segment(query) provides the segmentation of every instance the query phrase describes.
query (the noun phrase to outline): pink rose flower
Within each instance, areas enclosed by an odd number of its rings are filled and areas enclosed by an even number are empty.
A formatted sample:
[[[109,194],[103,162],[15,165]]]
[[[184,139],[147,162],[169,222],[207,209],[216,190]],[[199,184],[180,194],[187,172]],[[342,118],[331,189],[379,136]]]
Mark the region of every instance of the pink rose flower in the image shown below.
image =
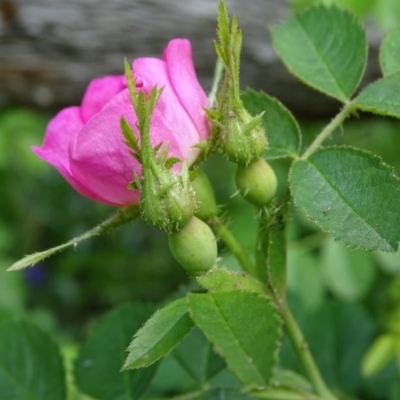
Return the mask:
[[[81,106],[68,107],[60,111],[48,124],[42,147],[33,146],[32,150],[40,157],[55,167],[71,185],[79,193],[93,200],[116,206],[125,206],[139,203],[139,191],[126,189],[133,176],[133,170],[141,177],[141,165],[132,157],[122,135],[120,127],[120,120],[123,115],[139,138],[136,128],[136,117],[130,100],[125,77],[121,76],[109,76],[93,80],[89,85],[84,95]],[[210,126],[203,109],[209,107],[208,99],[197,79],[193,63],[190,41],[184,39],[175,39],[170,41],[163,54],[163,59],[149,58],[139,58],[132,63],[137,87],[147,93],[155,86],[163,90],[152,116],[150,133],[152,145],[169,142],[169,155],[188,160],[189,165],[194,162],[199,153],[199,149],[192,147],[198,142],[207,139],[210,133]]]

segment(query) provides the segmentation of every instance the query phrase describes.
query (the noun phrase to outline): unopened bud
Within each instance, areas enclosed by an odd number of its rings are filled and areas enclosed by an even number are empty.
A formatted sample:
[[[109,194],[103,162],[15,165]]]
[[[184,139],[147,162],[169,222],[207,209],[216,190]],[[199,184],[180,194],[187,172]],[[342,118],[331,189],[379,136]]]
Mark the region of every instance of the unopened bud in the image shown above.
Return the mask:
[[[262,155],[267,145],[267,141],[264,129],[262,126],[262,114],[255,117],[253,117],[243,108],[240,112],[228,114],[225,119],[224,125],[221,129],[221,135],[220,140],[223,153],[227,156],[230,161],[240,164],[248,164]]]
[[[160,168],[156,165],[150,172],[146,170],[142,186],[141,199],[140,205],[142,217],[151,225],[167,232],[173,232],[177,231],[187,224],[198,208],[195,192],[189,180],[186,164],[184,163],[181,174],[176,174],[169,170]],[[158,169],[157,174],[151,175],[155,169]]]
[[[212,231],[208,225],[196,217],[192,217],[186,225],[179,231],[169,235],[168,240],[170,250],[177,262],[192,276],[197,276],[202,274],[209,270],[215,265],[217,258],[217,248],[216,239]]]
[[[216,215],[218,211],[213,188],[205,172],[199,169],[195,178],[192,183],[198,201],[199,207],[195,215],[202,220],[206,221]]]
[[[249,202],[257,206],[261,207],[265,205],[275,196],[277,188],[277,179],[275,173],[268,163],[263,158],[259,158],[248,165],[238,165],[236,173],[236,184],[242,196]]]

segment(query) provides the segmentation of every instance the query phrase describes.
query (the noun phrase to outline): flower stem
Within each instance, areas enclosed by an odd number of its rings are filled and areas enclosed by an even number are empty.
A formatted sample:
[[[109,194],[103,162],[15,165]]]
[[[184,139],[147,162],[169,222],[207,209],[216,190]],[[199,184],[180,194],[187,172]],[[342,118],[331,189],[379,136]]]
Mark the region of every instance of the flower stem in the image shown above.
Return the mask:
[[[345,104],[345,105],[341,110],[336,116],[320,133],[306,150],[300,159],[306,159],[317,150],[321,145],[332,133],[335,129],[341,125],[344,121],[353,111],[355,107],[352,102],[350,102]]]
[[[272,289],[268,287],[268,291],[272,295],[279,310],[281,316],[284,322],[287,333],[306,372],[306,373],[312,384],[316,393],[320,395],[325,400],[337,400],[326,385],[311,353],[307,343],[296,321],[287,305],[285,300],[277,297]],[[210,225],[218,236],[225,244],[234,255],[244,270],[257,279],[262,280],[258,269],[241,246],[234,236],[222,221],[221,218],[216,217],[210,221]],[[262,218],[259,223],[265,222]],[[285,247],[282,251],[286,251]]]
[[[254,277],[259,279],[258,272],[256,267],[245,251],[240,244],[236,239],[232,233],[222,221],[220,218],[217,217],[211,221],[210,220],[210,225],[216,234],[224,243],[228,248],[234,255],[244,270]]]
[[[287,302],[282,302],[279,306],[281,316],[284,321],[287,333],[308,376],[316,392],[325,400],[336,400],[335,396],[330,392],[323,379],[312,355],[309,349],[309,347],[296,321],[286,303]]]
[[[218,58],[216,62],[214,73],[214,76],[211,90],[208,97],[211,107],[212,108],[214,107],[219,87],[223,75],[223,71],[224,67],[220,59]]]

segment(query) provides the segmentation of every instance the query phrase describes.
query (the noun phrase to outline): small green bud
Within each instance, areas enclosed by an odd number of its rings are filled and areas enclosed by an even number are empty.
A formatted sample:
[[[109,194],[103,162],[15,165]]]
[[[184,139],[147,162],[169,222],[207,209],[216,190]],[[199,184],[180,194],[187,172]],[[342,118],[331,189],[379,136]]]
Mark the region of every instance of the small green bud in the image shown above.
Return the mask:
[[[215,265],[217,258],[217,248],[216,239],[212,231],[208,225],[196,217],[192,217],[186,225],[179,231],[169,235],[168,240],[170,250],[177,262],[192,276],[197,276],[202,274],[209,270]]]
[[[199,169],[195,178],[192,183],[194,189],[198,200],[199,208],[195,214],[195,216],[205,221],[217,215],[218,211],[217,207],[213,188],[205,172]]]
[[[176,174],[167,169],[155,165],[149,170],[144,169],[144,178],[141,184],[142,188],[140,205],[142,218],[151,225],[159,229],[169,232],[179,231],[190,219],[198,209],[196,195],[192,185],[189,180],[186,164],[184,163],[181,175]],[[153,174],[155,170],[157,174]]]
[[[247,165],[238,165],[236,173],[236,184],[242,196],[249,202],[257,206],[261,207],[265,205],[275,196],[277,187],[277,179],[273,170],[267,162],[264,159],[260,158]]]
[[[169,232],[177,231],[187,223],[197,210],[197,202],[194,190],[190,181],[188,167],[185,159],[180,173],[175,173],[172,168],[177,163],[181,162],[181,159],[175,156],[169,157],[169,141],[161,142],[153,147],[150,137],[150,130],[152,115],[163,90],[155,86],[147,93],[137,90],[134,75],[125,59],[125,73],[131,101],[137,118],[136,127],[140,135],[140,145],[135,133],[123,116],[121,120],[121,131],[133,157],[142,165],[142,177],[138,176],[135,171],[133,179],[127,187],[133,190],[140,189],[140,212],[143,219],[154,227]]]
[[[220,141],[222,150],[229,160],[236,163],[247,165],[255,159],[261,157],[267,145],[267,141],[264,129],[261,124],[262,114],[253,118],[243,107],[240,112],[236,113],[232,112],[227,115],[221,129]]]

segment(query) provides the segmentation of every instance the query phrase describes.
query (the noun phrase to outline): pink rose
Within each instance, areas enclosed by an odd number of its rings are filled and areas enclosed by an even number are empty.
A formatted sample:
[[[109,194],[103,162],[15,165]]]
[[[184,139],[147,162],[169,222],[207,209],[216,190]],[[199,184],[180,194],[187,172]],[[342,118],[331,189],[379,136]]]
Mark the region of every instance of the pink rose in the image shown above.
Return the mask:
[[[133,178],[133,170],[141,177],[141,165],[132,157],[122,135],[120,127],[120,119],[123,115],[136,134],[136,117],[128,93],[125,77],[121,76],[109,76],[93,80],[89,85],[84,95],[81,106],[68,107],[60,111],[48,124],[42,147],[33,146],[32,150],[40,157],[54,166],[72,186],[79,193],[93,200],[116,206],[132,205],[139,203],[139,192],[127,189],[128,184]],[[190,41],[184,39],[175,39],[170,41],[163,54],[163,59],[149,58],[139,58],[132,63],[137,87],[148,93],[153,86],[163,87],[163,91],[153,113],[150,132],[152,145],[169,142],[169,156],[175,156],[191,164],[199,154],[199,149],[192,147],[200,141],[208,139],[210,128],[203,109],[209,107],[208,99],[197,79],[193,64]]]

